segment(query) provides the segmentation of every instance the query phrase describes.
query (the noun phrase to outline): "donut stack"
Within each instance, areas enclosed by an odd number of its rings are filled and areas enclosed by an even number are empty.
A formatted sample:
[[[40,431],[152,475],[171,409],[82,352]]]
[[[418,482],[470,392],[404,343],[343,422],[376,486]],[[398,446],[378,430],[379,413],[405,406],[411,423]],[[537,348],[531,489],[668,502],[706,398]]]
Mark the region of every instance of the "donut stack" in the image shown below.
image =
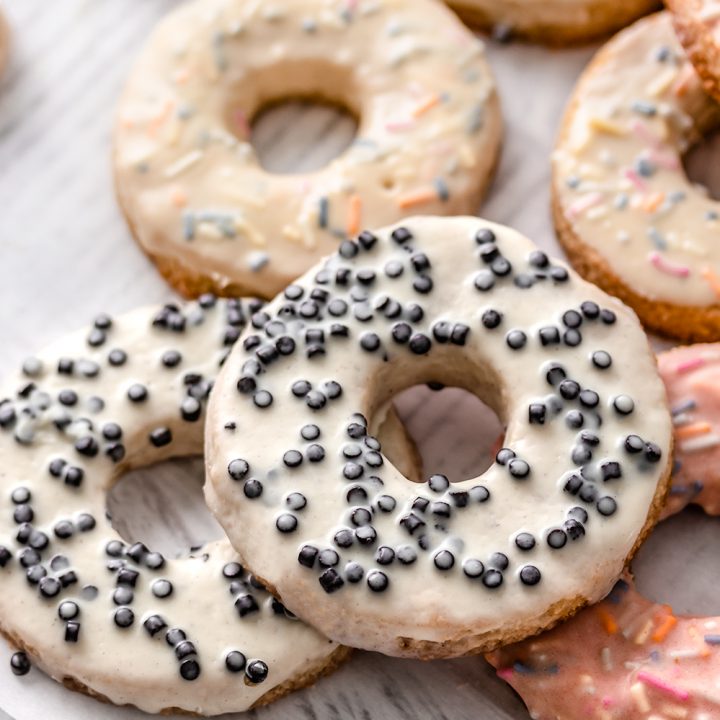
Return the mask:
[[[99,312],[88,327],[30,355],[0,390],[0,632],[17,648],[10,665],[16,676],[28,675],[33,664],[72,690],[153,713],[187,712],[206,716],[248,710],[315,682],[358,648],[407,658],[450,658],[483,652],[539,719],[709,718],[719,711],[714,685],[720,618],[682,619],[636,592],[627,564],[658,520],[696,502],[712,515],[719,509],[715,464],[720,444],[719,348],[712,344],[673,349],[655,358],[645,330],[682,340],[720,341],[720,207],[683,173],[681,155],[720,121],[720,10],[712,1],[672,0],[670,11],[639,20],[605,44],[580,78],[561,124],[552,164],[552,217],[572,268],[510,228],[474,216],[492,178],[503,132],[496,87],[481,41],[435,0],[297,0],[276,4],[243,0],[193,0],[170,12],[153,32],[131,72],[118,108],[112,152],[117,198],[133,237],[173,288],[188,299],[113,317]],[[167,459],[205,453],[205,499],[226,536],[177,559],[117,533],[105,508],[107,492],[125,472]],[[487,402],[503,423],[504,434],[492,465],[477,477],[453,483],[442,473],[424,474],[418,450],[391,403],[399,392],[419,384],[462,387]],[[250,142],[251,122],[265,107],[289,96],[339,102],[359,117],[356,141],[325,169],[304,175],[278,175],[263,169]],[[510,35],[561,46],[607,34],[655,8],[656,2],[462,0],[448,3],[462,18],[504,40]],[[0,22],[0,63],[6,41]]]

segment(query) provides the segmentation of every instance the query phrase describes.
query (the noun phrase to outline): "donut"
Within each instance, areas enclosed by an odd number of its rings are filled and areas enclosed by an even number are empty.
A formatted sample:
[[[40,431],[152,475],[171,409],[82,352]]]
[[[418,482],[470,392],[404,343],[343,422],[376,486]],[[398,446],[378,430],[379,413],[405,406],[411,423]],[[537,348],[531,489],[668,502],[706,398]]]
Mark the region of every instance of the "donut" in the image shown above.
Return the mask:
[[[242,565],[226,539],[213,542],[176,560],[136,542],[127,542],[114,531],[105,513],[106,491],[124,471],[175,456],[201,453],[205,402],[220,364],[247,321],[252,322],[261,304],[250,300],[218,301],[206,294],[197,303],[140,309],[115,318],[101,313],[89,330],[66,337],[37,356],[23,361],[21,371],[5,384],[0,403],[0,630],[19,650],[10,663],[16,675],[28,672],[30,656],[42,670],[71,688],[120,705],[131,704],[149,712],[184,711],[206,715],[238,711],[269,702],[333,669],[348,652],[293,617]],[[400,445],[400,464],[408,466],[408,451]],[[293,496],[287,503],[298,504],[302,496]],[[403,437],[394,429],[394,443]]]
[[[720,3],[716,0],[667,0],[667,6],[672,11],[675,30],[696,70],[704,82],[704,87],[716,100],[720,100]]]
[[[669,13],[660,13],[635,23],[603,47],[582,76],[567,109],[553,160],[553,215],[559,239],[576,269],[586,278],[630,304],[648,329],[683,340],[720,340],[720,252],[715,241],[720,235],[720,205],[685,176],[680,156],[711,127],[720,122],[720,107],[710,100],[675,37]]]
[[[485,59],[483,45],[442,4],[431,0],[299,0],[289,3],[242,0],[196,0],[173,11],[159,24],[132,70],[119,107],[114,137],[114,170],[118,199],[136,239],[168,281],[186,297],[210,290],[220,294],[272,297],[362,227],[389,224],[417,210],[443,215],[475,213],[488,184],[499,150],[501,119],[493,76]],[[357,137],[349,148],[322,170],[304,175],[277,175],[262,169],[250,142],[250,122],[265,106],[287,98],[307,98],[337,103],[349,109],[358,120]]]
[[[338,251],[291,285],[264,309],[264,322],[247,331],[224,365],[208,407],[206,501],[242,559],[293,612],[335,641],[396,656],[449,657],[480,651],[541,630],[609,591],[637,544],[655,521],[668,485],[671,426],[664,390],[645,336],[634,314],[620,302],[585,282],[513,230],[475,218],[420,217],[343,242]],[[422,485],[411,483],[386,459],[371,429],[375,410],[407,387],[427,382],[464,387],[491,406],[507,428],[504,446],[482,476],[450,484],[443,474],[434,474]],[[308,503],[296,510],[285,506],[283,497],[301,491]],[[227,423],[237,423],[240,433],[226,432]]]
[[[677,617],[669,606],[651,602],[636,590],[629,572],[602,603],[585,610],[552,631],[492,653],[488,658],[500,677],[510,683],[523,699],[535,720],[645,720],[649,718],[682,718],[686,720],[708,720],[720,714],[720,699],[715,692],[720,666],[720,617]],[[674,349],[658,356],[659,369],[667,387],[674,424],[676,466],[664,518],[677,513],[690,503],[699,504],[709,515],[720,515],[720,476],[712,463],[718,459],[718,436],[704,426],[715,428],[720,417],[720,376],[716,364],[720,359],[720,345],[699,345]]]
[[[448,4],[467,22],[473,26],[492,33],[497,38],[502,40],[514,37],[556,46],[587,42],[603,37],[621,28],[647,13],[658,8],[660,4],[657,0],[632,0],[620,3],[615,0],[447,0]]]

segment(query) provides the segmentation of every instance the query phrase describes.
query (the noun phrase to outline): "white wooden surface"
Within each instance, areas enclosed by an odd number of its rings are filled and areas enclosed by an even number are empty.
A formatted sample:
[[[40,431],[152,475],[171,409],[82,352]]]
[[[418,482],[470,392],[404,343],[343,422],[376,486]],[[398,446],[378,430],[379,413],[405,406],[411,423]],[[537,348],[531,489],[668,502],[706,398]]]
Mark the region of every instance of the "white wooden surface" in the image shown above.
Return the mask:
[[[11,64],[0,84],[0,374],[47,341],[83,324],[101,309],[115,314],[143,303],[160,301],[173,296],[131,240],[114,200],[109,159],[109,143],[115,101],[132,57],[157,19],[176,3],[167,0],[1,0],[15,32]],[[267,720],[283,718],[524,720],[529,716],[521,703],[480,658],[426,663],[399,660],[359,652],[340,671],[313,687],[249,715]],[[561,111],[576,77],[593,50],[555,51],[519,45],[489,45],[489,51],[499,84],[507,127],[502,163],[482,215],[516,227],[558,255],[549,217],[548,160]],[[202,462],[195,461],[133,474],[113,490],[109,505],[118,528],[127,536],[148,541],[166,551],[179,551],[220,533],[201,502]],[[673,602],[678,612],[720,612],[720,600],[709,589],[720,568],[715,522],[695,512],[666,522],[650,539],[636,564],[642,588],[655,599]],[[496,419],[474,399],[453,389],[436,394],[416,388],[399,399],[400,412],[420,446],[428,473],[441,469],[455,479],[479,473],[489,462],[488,446],[497,433]],[[315,168],[347,144],[354,133],[351,120],[337,120],[330,110],[296,106],[269,114],[257,129],[255,140],[269,169]],[[63,689],[36,671],[23,679],[11,676],[7,663],[11,650],[0,640],[0,708],[18,720],[53,718],[133,720],[147,716],[131,709],[109,707]],[[164,507],[167,527],[154,527],[140,508]],[[695,177],[703,178],[702,167],[712,167],[704,154]]]

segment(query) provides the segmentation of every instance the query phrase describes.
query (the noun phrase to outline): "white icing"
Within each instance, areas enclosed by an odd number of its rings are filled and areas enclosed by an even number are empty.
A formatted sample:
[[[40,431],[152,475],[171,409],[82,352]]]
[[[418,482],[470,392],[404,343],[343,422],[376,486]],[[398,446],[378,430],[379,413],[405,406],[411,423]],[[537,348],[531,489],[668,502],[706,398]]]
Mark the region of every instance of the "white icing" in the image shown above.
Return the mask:
[[[132,71],[119,110],[115,138],[115,173],[120,202],[143,247],[151,254],[180,262],[187,271],[212,278],[218,288],[240,285],[246,292],[270,297],[338,245],[338,236],[356,233],[361,226],[380,226],[417,210],[445,215],[474,212],[489,177],[499,147],[500,117],[494,82],[480,43],[442,5],[428,0],[297,0],[277,13],[249,0],[204,0],[183,5],[160,22]],[[323,170],[306,175],[273,175],[261,168],[247,136],[251,118],[269,101],[300,95],[340,101],[359,116],[358,139]],[[259,249],[268,255],[269,262],[257,264],[250,255]],[[389,22],[403,32],[385,32]]]
[[[288,298],[302,290],[305,302],[321,267],[333,279],[339,269],[376,271],[375,280],[364,287],[368,303],[349,301],[362,287],[351,277],[347,286],[317,285],[352,304],[349,313],[334,318],[320,301],[320,320],[297,321],[280,309],[289,302],[281,295],[265,308],[286,323],[282,332],[295,339],[296,351],[269,364],[255,379],[257,392],[271,392],[273,404],[261,410],[236,387],[259,348],[237,344],[223,368],[209,405],[207,501],[242,557],[274,586],[291,610],[336,640],[391,654],[411,654],[397,638],[456,643],[470,635],[536,629],[552,605],[574,598],[599,599],[610,589],[638,536],[668,463],[672,430],[663,388],[639,322],[627,307],[571,273],[565,283],[547,277],[522,290],[512,282],[518,276],[564,273],[564,264],[553,260],[549,267],[529,267],[528,258],[538,248],[514,231],[476,218],[421,218],[405,221],[413,236],[404,249],[391,239],[392,227],[379,231],[376,246],[348,261],[335,254],[290,286]],[[387,459],[381,467],[366,466],[358,482],[345,479],[343,449],[356,442],[345,431],[357,411],[372,419],[376,409],[405,387],[432,380],[466,387],[491,404],[508,428],[504,444],[530,464],[531,474],[525,481],[511,478],[508,468],[496,463],[480,477],[453,484],[450,491],[467,491],[482,483],[491,493],[490,501],[452,508],[450,520],[417,511],[426,526],[412,535],[401,524],[416,496],[453,503],[445,494],[407,481]],[[618,460],[624,478],[597,482],[597,491],[617,501],[617,513],[604,518],[594,506],[562,490],[569,474],[579,470],[570,458],[580,430],[569,428],[564,417],[570,409],[581,409],[586,415],[584,428],[599,435],[593,461]],[[320,569],[301,566],[297,556],[303,545],[336,549],[342,560],[335,569],[343,578],[347,561],[358,561],[366,572],[384,571],[391,581],[385,593],[370,592],[365,578],[327,595],[319,581]],[[393,323],[407,320],[411,302],[424,307],[424,318],[412,330],[430,337],[438,320],[469,327],[465,347],[433,341],[429,354],[417,355],[391,337]],[[581,326],[582,344],[541,346],[537,332],[544,326],[563,328],[562,315],[588,299],[616,314],[615,324],[585,318]],[[550,363],[561,363],[570,378],[599,393],[600,428],[592,413],[567,400],[554,415],[550,396],[557,392],[545,378]],[[514,268],[487,293],[475,289],[475,278],[488,267],[479,257],[475,234],[486,227],[495,233],[499,250]],[[378,541],[343,549],[334,545],[333,536],[340,527],[354,528],[348,514],[353,505],[370,507]],[[492,590],[463,575],[462,562],[475,558],[487,565],[492,552],[505,552],[511,562],[501,587]],[[546,532],[562,526],[574,506],[584,507],[590,515],[585,536],[556,551],[548,547]],[[342,386],[342,395],[315,412],[290,390],[297,380],[306,380],[318,391],[331,379]],[[284,535],[275,528],[287,492],[303,491],[308,507],[295,513],[298,529]],[[639,463],[622,448],[629,433],[658,444],[663,456],[659,463]],[[244,495],[243,482],[230,479],[227,464],[238,457],[249,462],[249,476],[263,483],[262,496],[251,500]],[[428,257],[433,289],[428,295],[416,292],[409,248]],[[411,565],[376,563],[378,546],[413,546],[418,560]],[[326,458],[312,463],[299,431],[307,423],[318,424]],[[306,330],[323,328],[326,353],[306,360]],[[521,328],[527,335],[527,346],[516,352],[507,347],[506,332]],[[455,566],[445,573],[434,567],[434,556],[443,549],[455,554]],[[517,576],[525,564],[539,568],[543,579],[530,588]],[[529,406],[545,402],[548,413],[544,424],[529,424]],[[514,544],[518,532],[533,533],[537,546],[525,553]],[[286,468],[282,459],[287,450],[299,450],[306,455],[300,467]],[[501,326],[488,330],[480,319],[489,308],[503,314]],[[614,398],[631,396],[633,414],[622,415],[611,408]],[[357,482],[369,492],[367,501],[347,502],[346,493]],[[364,333],[377,333],[381,347],[373,353],[358,345]],[[401,303],[402,317],[386,319],[384,295]],[[601,370],[590,359],[598,350],[609,353],[613,364]],[[398,506],[389,513],[377,509],[381,493],[395,498]],[[402,263],[405,272],[395,280],[383,271],[389,261]],[[329,334],[332,322],[346,324],[350,337],[338,339]],[[362,323],[352,314],[373,307],[374,320]],[[221,430],[226,421],[238,421],[239,434],[231,436]],[[419,550],[417,539],[425,531],[429,550]],[[271,346],[260,329],[261,352]],[[381,489],[367,478],[373,474],[383,479]],[[629,401],[623,398],[618,405],[627,412]],[[604,355],[595,356],[599,365],[607,365]]]
[[[720,121],[718,106],[703,93],[702,86],[675,36],[669,13],[662,13],[636,23],[608,43],[577,85],[563,128],[563,132],[553,158],[555,195],[566,218],[581,241],[600,254],[615,275],[635,292],[648,299],[683,306],[716,306],[720,293],[720,204],[690,182],[683,170],[681,155],[700,137],[700,133]],[[621,248],[607,239],[622,236]]]
[[[271,595],[253,588],[260,610],[241,618],[234,606],[235,598],[222,571],[225,564],[238,559],[226,539],[209,544],[189,557],[166,560],[163,568],[154,571],[127,559],[127,566],[140,572],[130,605],[136,619],[131,627],[120,630],[113,621],[116,574],[107,569],[106,543],[119,538],[105,517],[106,491],[123,471],[171,456],[202,453],[203,416],[193,423],[180,418],[180,404],[189,391],[183,379],[187,373],[200,373],[205,381],[212,381],[228,348],[222,344],[227,327],[225,301],[219,301],[213,309],[201,311],[196,304],[181,308],[188,325],[183,334],[151,326],[157,310],[143,309],[115,318],[104,345],[93,349],[86,344],[87,331],[67,337],[42,353],[39,376],[10,378],[1,397],[11,398],[20,419],[0,431],[0,546],[10,549],[15,557],[0,569],[0,629],[30,649],[42,668],[57,679],[72,678],[117,704],[132,704],[150,713],[173,707],[208,715],[247,709],[269,691],[325,664],[337,646],[304,624],[273,612]],[[66,556],[79,581],[51,599],[41,599],[37,587],[29,584],[17,557],[23,546],[14,539],[19,527],[13,520],[12,490],[20,486],[30,489],[35,529],[46,533],[52,542],[41,558],[51,577],[67,571],[52,572],[49,562],[57,554]],[[202,674],[194,682],[180,678],[179,663],[162,632],[151,639],[142,623],[151,614],[159,614],[170,627],[181,627],[195,645]],[[268,679],[258,684],[247,683],[243,672],[231,673],[225,668],[225,653],[234,649],[269,665]],[[117,465],[107,457],[100,429],[107,421],[121,425],[127,456]],[[69,599],[80,605],[80,634],[78,643],[66,643],[64,622],[58,618],[58,604]],[[77,490],[50,475],[47,464],[56,456],[84,469],[84,479]],[[95,379],[56,373],[59,357],[96,361],[101,370]],[[80,513],[92,513],[96,528],[61,541],[52,532],[60,519],[76,522]],[[38,386],[29,399],[32,406],[51,400],[50,407],[31,420],[20,410],[28,404],[15,393],[31,381]],[[101,448],[96,458],[84,457],[73,449],[72,442],[87,435],[90,422]],[[174,436],[169,446],[154,448],[147,436],[158,427],[168,427]],[[150,393],[145,403],[131,403],[126,396],[129,386],[140,382]],[[160,600],[151,593],[153,583],[164,578],[173,584],[173,594]],[[72,388],[80,396],[77,405],[65,408],[56,401],[59,391]],[[169,349],[179,350],[183,358],[176,368],[163,367],[160,357]],[[109,366],[107,357],[113,347],[125,350],[129,359],[120,367]],[[68,413],[77,419],[63,434],[53,424],[53,419]],[[96,599],[83,599],[81,589],[88,584],[99,588]],[[104,399],[104,408],[93,412],[92,396]],[[24,435],[32,444],[20,445],[13,435]],[[39,364],[30,360],[24,367],[34,374]]]

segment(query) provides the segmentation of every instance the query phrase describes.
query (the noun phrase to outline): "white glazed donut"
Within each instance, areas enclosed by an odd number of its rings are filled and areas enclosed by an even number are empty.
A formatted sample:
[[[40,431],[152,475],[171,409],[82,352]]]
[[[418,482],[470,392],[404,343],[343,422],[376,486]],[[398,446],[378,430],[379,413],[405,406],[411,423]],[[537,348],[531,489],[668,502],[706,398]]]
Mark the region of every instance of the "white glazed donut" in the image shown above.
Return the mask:
[[[475,218],[420,218],[342,243],[339,252],[295,282],[263,310],[264,324],[246,333],[227,359],[209,404],[207,502],[246,564],[261,576],[291,610],[337,641],[390,654],[428,658],[467,654],[537,632],[608,591],[641,538],[656,519],[666,489],[670,463],[671,427],[664,389],[636,315],[618,301],[585,282],[513,230]],[[507,427],[506,446],[483,476],[449,485],[443,475],[434,475],[424,486],[409,482],[383,455],[366,422],[400,390],[428,380],[465,387],[491,405]],[[286,499],[299,491],[307,499],[303,506],[288,506]]]
[[[641,16],[659,7],[657,0],[558,0],[447,0],[448,4],[465,20],[471,24],[486,30],[492,30],[497,37],[504,39],[506,35],[556,45],[590,41],[601,37],[621,28]]]
[[[291,616],[239,565],[228,540],[214,541],[188,557],[170,560],[138,543],[124,543],[105,517],[106,491],[123,471],[173,456],[202,453],[205,401],[221,362],[251,314],[261,306],[257,301],[217,301],[206,295],[196,304],[139,310],[113,319],[101,314],[91,330],[69,336],[23,364],[23,371],[5,386],[6,397],[0,404],[0,631],[31,656],[50,675],[69,686],[118,704],[132,704],[150,713],[174,709],[210,715],[247,709],[307,684],[338,663],[346,651]],[[18,675],[30,669],[25,653],[14,655],[13,668]]]
[[[631,305],[647,328],[685,340],[720,340],[720,204],[687,178],[680,158],[710,127],[720,124],[720,108],[705,92],[674,33],[670,13],[660,13],[636,23],[606,43],[585,71],[573,94],[564,119],[553,160],[553,209],[558,236],[578,272]]]
[[[321,258],[337,248],[339,240],[366,227],[390,223],[419,210],[440,215],[475,213],[489,181],[499,148],[501,121],[494,81],[481,44],[442,4],[431,0],[200,0],[178,7],[159,24],[133,69],[119,107],[114,146],[114,165],[118,198],[137,240],[167,279],[186,296],[212,289],[223,294],[271,297]],[[292,97],[316,98],[345,105],[360,122],[356,142],[324,169],[305,175],[275,175],[261,168],[249,140],[249,123],[268,103]]]

